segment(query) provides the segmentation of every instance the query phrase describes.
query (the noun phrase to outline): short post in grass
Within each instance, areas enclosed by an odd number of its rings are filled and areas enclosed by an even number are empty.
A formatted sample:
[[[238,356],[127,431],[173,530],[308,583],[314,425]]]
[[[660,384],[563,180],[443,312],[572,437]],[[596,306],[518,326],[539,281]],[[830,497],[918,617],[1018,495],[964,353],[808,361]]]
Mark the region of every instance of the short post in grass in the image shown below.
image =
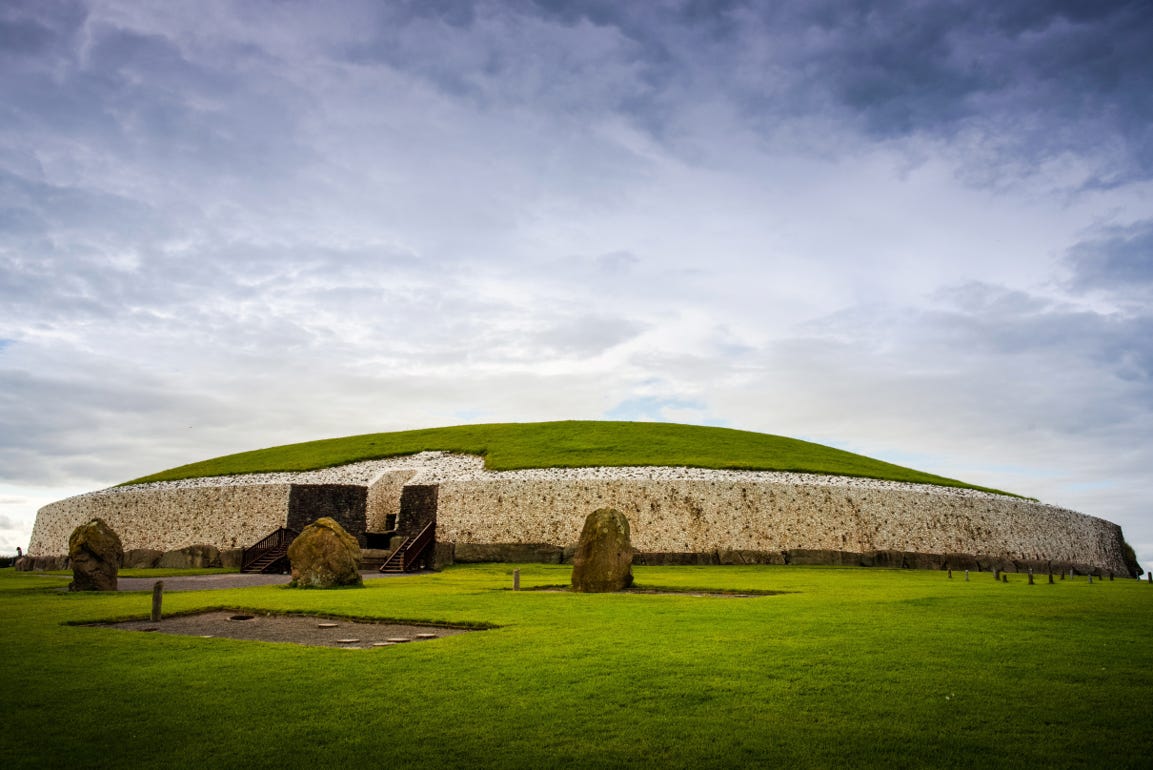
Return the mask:
[[[1149,571],[1148,573],[1147,571],[1147,581],[1151,584],[1153,584],[1153,571]]]
[[[161,620],[162,610],[163,581],[158,581],[154,584],[152,597],[151,618],[151,622],[158,622]]]
[[[1109,573],[1109,581],[1112,582],[1114,581],[1114,574],[1111,570]]]
[[[994,577],[995,581],[1000,581],[1001,577],[1001,573],[999,567],[995,567],[994,570]]]
[[[1033,569],[1029,567],[1028,578],[1028,585],[1034,585],[1034,576]]]
[[[1001,574],[1001,582],[1007,584],[1008,580],[1007,577],[1007,573],[1003,572]]]
[[[950,579],[950,581],[953,577],[952,570],[950,567],[948,570],[948,579]]]
[[[965,571],[965,582],[969,582],[970,577],[969,575],[969,571],[967,568]]]
[[[1054,584],[1054,576],[1052,571],[1050,568],[1048,575],[1048,582],[1050,585]]]
[[[1093,574],[1090,572],[1088,575],[1088,583],[1091,584],[1093,583]]]
[[[513,574],[513,591],[520,591],[520,569],[514,569]]]

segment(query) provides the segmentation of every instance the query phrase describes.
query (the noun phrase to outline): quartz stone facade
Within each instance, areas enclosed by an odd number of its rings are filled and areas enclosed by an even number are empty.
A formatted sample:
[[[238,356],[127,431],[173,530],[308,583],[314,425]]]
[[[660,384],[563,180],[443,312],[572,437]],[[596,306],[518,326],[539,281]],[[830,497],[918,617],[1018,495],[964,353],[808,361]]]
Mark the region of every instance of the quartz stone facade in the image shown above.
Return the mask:
[[[401,500],[433,494],[438,542],[469,546],[522,544],[563,549],[575,545],[587,513],[603,507],[617,508],[629,518],[635,550],[642,553],[686,554],[809,552],[819,562],[827,554],[911,553],[916,554],[967,554],[991,560],[1078,565],[1127,574],[1121,528],[1105,520],[1021,498],[948,487],[790,473],[720,471],[685,468],[589,468],[486,472],[481,458],[428,452],[304,473],[255,474],[111,488],[50,504],[39,511],[29,552],[36,556],[67,553],[67,536],[80,523],[100,516],[120,535],[126,550],[143,548],[170,550],[193,544],[208,544],[223,549],[248,546],[290,519],[298,523],[311,515],[298,504],[302,499],[331,499],[356,534],[385,531],[391,521],[406,530]]]

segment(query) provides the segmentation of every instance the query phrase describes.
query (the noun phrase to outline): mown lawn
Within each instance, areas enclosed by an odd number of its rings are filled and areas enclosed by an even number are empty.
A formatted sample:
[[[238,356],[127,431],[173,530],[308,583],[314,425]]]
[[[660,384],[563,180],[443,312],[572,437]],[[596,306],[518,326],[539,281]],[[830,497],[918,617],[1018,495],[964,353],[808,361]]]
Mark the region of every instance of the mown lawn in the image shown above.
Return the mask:
[[[208,476],[277,471],[302,471],[432,450],[482,455],[489,470],[611,466],[682,466],[719,469],[787,471],[851,476],[982,489],[968,484],[818,444],[781,436],[723,428],[674,424],[601,421],[562,421],[538,423],[511,423],[472,425],[342,437],[269,448],[219,457],[163,471],[128,482],[137,483]]]
[[[640,567],[634,571],[642,586],[789,591],[759,598],[512,592],[510,564],[453,567],[439,574],[374,580],[361,590],[295,591],[277,587],[167,594],[166,612],[213,607],[495,624],[502,627],[419,644],[358,651],[126,632],[61,623],[147,616],[151,594],[68,594],[57,591],[68,578],[0,571],[0,663],[5,690],[0,718],[0,766],[7,767],[769,767],[1149,767],[1153,757],[1153,587],[1141,581],[1067,581],[1029,586],[1020,574],[999,585],[988,572],[949,580],[940,572],[808,567]],[[524,587],[567,583],[568,566],[522,565]]]

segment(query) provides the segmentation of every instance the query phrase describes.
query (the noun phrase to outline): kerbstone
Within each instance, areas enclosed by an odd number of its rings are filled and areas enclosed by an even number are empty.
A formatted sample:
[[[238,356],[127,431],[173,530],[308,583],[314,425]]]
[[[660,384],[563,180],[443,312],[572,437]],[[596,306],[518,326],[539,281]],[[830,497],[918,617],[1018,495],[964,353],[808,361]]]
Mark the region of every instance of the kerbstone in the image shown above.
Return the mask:
[[[166,552],[162,555],[157,564],[159,568],[174,569],[217,568],[222,566],[220,551],[214,546],[206,544],[197,544]]]

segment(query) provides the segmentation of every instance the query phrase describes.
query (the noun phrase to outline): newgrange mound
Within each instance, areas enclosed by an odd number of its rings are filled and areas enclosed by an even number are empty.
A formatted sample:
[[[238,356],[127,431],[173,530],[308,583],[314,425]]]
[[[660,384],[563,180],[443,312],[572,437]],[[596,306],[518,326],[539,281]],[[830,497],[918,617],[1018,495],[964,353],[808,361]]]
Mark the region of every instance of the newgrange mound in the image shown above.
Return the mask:
[[[638,563],[820,563],[967,569],[1069,569],[1134,574],[1139,570],[1117,525],[1094,517],[797,439],[728,429],[659,423],[567,422],[477,425],[356,436],[277,447],[207,460],[45,506],[38,513],[30,550],[34,556],[66,553],[68,535],[77,524],[99,515],[120,535],[126,552],[154,553],[204,545],[226,552],[254,545],[274,531],[293,533],[322,515],[337,519],[371,554],[392,555],[393,568],[404,569],[463,561],[563,561],[570,557],[586,515],[599,507],[618,508],[630,519]]]

